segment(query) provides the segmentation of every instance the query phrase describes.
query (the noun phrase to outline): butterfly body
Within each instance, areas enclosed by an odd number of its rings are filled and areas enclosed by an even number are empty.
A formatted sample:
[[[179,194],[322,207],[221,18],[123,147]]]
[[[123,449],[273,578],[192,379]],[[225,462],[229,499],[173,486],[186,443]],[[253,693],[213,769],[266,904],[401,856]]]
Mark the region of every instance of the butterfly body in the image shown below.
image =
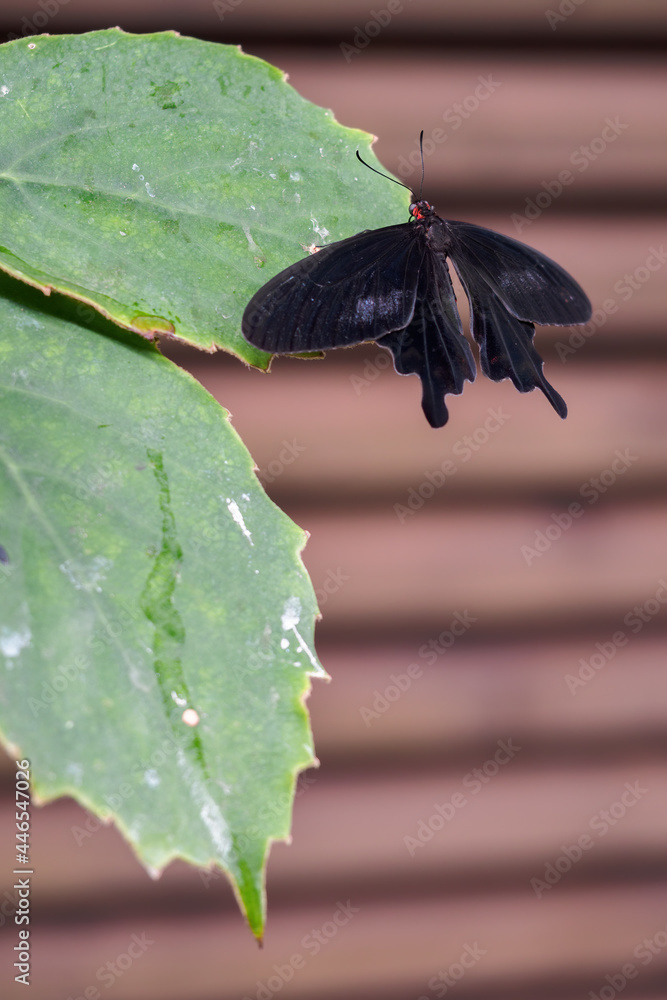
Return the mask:
[[[476,369],[470,346],[463,334],[447,262],[452,261],[470,302],[472,335],[479,345],[482,371],[496,382],[509,377],[521,393],[540,388],[562,418],[568,413],[565,403],[542,374],[542,360],[533,347],[534,323],[561,325],[586,322],[591,316],[591,304],[578,284],[555,262],[522,243],[479,226],[440,218],[429,203],[420,199],[412,202],[409,222],[368,231],[324,247],[275,276],[254,295],[243,314],[242,335],[255,346],[272,353],[289,354],[318,351],[373,341],[391,351],[398,373],[419,375],[422,383],[422,407],[431,427],[443,427],[448,418],[444,395],[462,393],[465,380],[474,381]]]

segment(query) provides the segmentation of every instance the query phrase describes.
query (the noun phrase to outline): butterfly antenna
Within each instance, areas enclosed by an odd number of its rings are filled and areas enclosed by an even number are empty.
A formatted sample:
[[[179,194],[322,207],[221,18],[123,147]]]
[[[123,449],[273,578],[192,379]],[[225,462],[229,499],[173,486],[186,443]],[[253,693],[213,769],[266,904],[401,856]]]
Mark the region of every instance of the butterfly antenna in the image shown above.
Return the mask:
[[[357,148],[356,153],[357,159],[366,167],[380,176],[402,186],[412,193],[412,189],[408,186],[397,180],[383,173],[365,162],[360,155]]]
[[[424,165],[423,144],[423,140],[424,130],[422,129],[420,133],[420,149],[421,165],[422,169],[421,178],[419,198],[420,202],[422,199],[423,188],[424,178]]]

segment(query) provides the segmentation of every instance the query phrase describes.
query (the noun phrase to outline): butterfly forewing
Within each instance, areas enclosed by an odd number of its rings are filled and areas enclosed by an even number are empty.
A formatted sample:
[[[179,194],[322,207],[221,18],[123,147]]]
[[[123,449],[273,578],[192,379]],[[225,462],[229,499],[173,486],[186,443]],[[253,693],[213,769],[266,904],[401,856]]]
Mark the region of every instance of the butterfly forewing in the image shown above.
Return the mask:
[[[476,281],[484,281],[496,294],[514,316],[521,320],[541,324],[566,325],[586,322],[591,317],[591,304],[578,283],[562,268],[548,257],[518,241],[476,225],[447,219],[445,223],[450,239],[449,255],[459,271],[459,264],[471,275],[474,271]]]
[[[413,314],[420,267],[426,248],[422,233],[415,227],[407,223],[360,234],[323,248],[275,276],[254,295],[244,313],[242,329],[245,338],[256,347],[278,354],[330,349],[378,339],[388,332],[406,327]]]

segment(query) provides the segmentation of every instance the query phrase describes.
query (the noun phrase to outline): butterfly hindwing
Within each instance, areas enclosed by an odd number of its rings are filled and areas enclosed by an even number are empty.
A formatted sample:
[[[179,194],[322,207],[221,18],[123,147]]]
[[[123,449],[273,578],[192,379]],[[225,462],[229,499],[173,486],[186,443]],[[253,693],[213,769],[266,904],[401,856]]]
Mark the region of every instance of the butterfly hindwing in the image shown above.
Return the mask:
[[[413,314],[420,267],[426,248],[423,233],[408,223],[360,233],[353,237],[325,247],[275,276],[252,297],[244,313],[242,327],[244,337],[257,348],[280,354],[332,349],[377,339],[389,332],[407,326]]]
[[[528,392],[535,388],[541,389],[559,415],[564,418],[567,414],[567,407],[564,401],[543,375],[543,362],[533,345],[534,324],[517,319],[491,290],[461,268],[459,273],[467,293],[470,305],[472,335],[480,346],[480,361],[483,373],[496,382],[508,377],[520,392]]]
[[[444,398],[446,394],[461,394],[465,380],[474,381],[476,373],[474,360],[468,343],[463,334],[445,258],[429,251],[425,256],[420,273],[413,316],[409,325],[380,339],[377,343],[393,352],[395,370],[401,374],[418,374],[422,384],[422,408],[431,427],[441,427],[448,421],[448,413]]]
[[[492,289],[510,312],[519,320],[548,325],[567,325],[587,322],[591,315],[591,304],[578,283],[562,268],[549,258],[521,242],[470,223],[446,220],[445,224],[449,238],[449,253],[458,271],[464,268],[469,275],[474,273],[476,281],[482,281]]]

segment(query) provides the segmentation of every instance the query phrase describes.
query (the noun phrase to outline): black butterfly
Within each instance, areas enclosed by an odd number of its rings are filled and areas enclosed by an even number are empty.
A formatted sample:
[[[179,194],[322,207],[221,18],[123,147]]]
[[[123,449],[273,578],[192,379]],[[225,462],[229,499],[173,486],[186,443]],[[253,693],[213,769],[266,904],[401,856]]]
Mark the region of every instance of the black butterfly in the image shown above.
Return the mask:
[[[446,258],[450,256],[470,302],[472,334],[480,347],[481,370],[495,382],[509,378],[521,393],[539,386],[561,418],[567,415],[567,405],[542,374],[543,362],[533,346],[534,324],[565,325],[584,323],[591,317],[591,304],[578,283],[554,261],[518,241],[473,224],[441,219],[428,202],[416,198],[410,206],[410,222],[363,232],[323,248],[277,274],[255,294],[244,311],[242,333],[251,344],[275,355],[313,352],[373,341],[391,351],[397,373],[419,375],[422,383],[422,408],[431,427],[441,427],[449,420],[444,395],[462,393],[464,380],[474,381],[476,371],[471,349],[463,334]]]

